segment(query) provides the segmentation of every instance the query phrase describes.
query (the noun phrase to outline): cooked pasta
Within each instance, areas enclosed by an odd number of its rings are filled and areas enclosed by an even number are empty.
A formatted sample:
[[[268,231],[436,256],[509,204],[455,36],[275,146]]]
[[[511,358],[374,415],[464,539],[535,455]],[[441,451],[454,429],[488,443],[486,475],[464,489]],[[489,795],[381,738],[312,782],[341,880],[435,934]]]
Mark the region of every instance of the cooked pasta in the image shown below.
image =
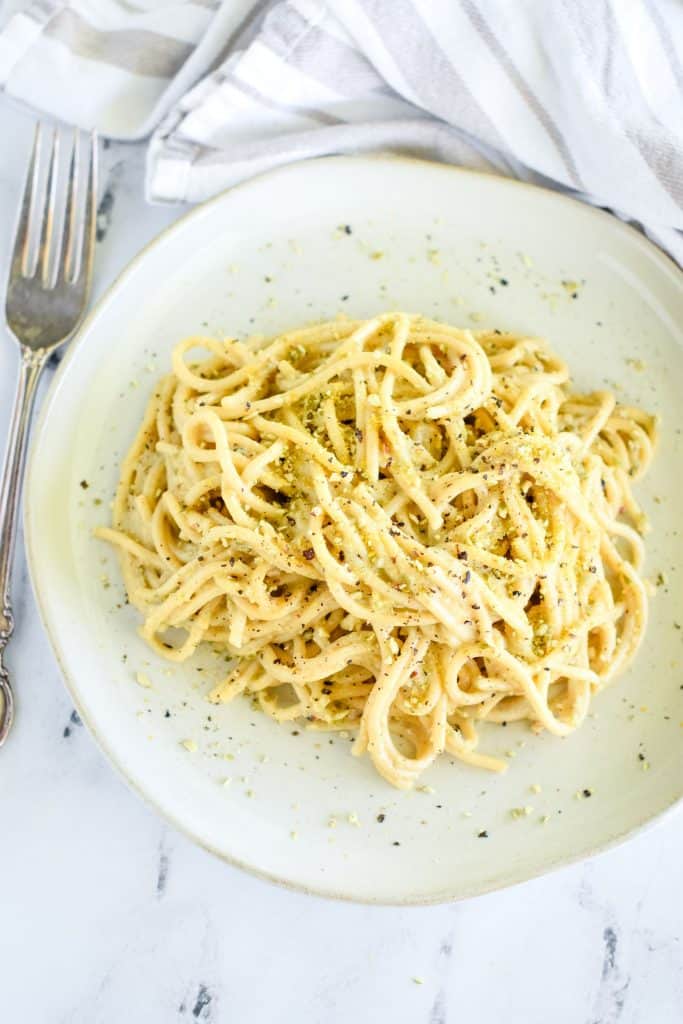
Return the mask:
[[[366,321],[340,319],[249,343],[191,336],[173,350],[172,373],[159,382],[122,469],[110,527],[97,534],[118,546],[128,598],[144,616],[141,635],[163,658],[182,662],[207,641],[234,658],[226,677],[216,682],[209,699],[220,704],[245,693],[280,723],[302,719],[310,729],[354,731],[354,755],[368,753],[382,777],[405,789],[444,751],[472,765],[499,771],[506,763],[478,750],[479,724],[528,720],[532,729],[564,737],[583,722],[593,696],[631,662],[646,627],[647,605],[641,569],[645,520],[630,491],[652,456],[655,420],[637,408],[619,406],[610,392],[573,393],[566,366],[544,340],[520,334],[463,330],[406,313],[387,313]]]

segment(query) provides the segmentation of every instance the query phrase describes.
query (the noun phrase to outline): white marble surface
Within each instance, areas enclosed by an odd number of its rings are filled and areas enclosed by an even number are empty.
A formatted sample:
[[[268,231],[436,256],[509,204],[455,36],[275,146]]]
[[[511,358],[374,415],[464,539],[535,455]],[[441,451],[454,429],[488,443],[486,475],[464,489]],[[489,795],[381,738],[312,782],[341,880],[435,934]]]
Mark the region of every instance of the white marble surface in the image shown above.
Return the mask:
[[[8,658],[16,686],[20,712],[13,737],[0,754],[0,1020],[35,1024],[167,1024],[171,1022],[287,1022],[441,1024],[463,1020],[484,1024],[672,1024],[683,1019],[683,898],[681,891],[683,812],[643,836],[598,859],[508,891],[458,905],[408,910],[372,908],[330,903],[277,889],[220,863],[166,826],[123,785],[75,716],[38,619],[20,544],[15,572],[14,605],[18,625]],[[179,210],[146,207],[142,195],[143,151],[117,144],[104,152],[96,289],[101,290],[141,246],[178,215]],[[28,115],[0,101],[0,277],[5,278],[9,243],[32,126]],[[0,348],[0,442],[5,438],[17,353],[4,344]]]

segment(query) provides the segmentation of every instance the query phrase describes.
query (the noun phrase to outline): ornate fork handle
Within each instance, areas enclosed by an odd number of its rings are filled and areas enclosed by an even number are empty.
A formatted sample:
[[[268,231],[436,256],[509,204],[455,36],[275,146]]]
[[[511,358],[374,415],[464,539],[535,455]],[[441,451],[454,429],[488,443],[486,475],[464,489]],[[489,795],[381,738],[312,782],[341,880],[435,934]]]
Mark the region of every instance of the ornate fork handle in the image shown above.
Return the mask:
[[[10,426],[7,448],[0,486],[0,695],[0,747],[10,731],[14,712],[14,700],[9,676],[2,662],[2,656],[12,634],[14,626],[10,594],[11,572],[22,478],[31,414],[35,398],[37,385],[48,355],[44,349],[32,350],[22,346],[20,368]]]

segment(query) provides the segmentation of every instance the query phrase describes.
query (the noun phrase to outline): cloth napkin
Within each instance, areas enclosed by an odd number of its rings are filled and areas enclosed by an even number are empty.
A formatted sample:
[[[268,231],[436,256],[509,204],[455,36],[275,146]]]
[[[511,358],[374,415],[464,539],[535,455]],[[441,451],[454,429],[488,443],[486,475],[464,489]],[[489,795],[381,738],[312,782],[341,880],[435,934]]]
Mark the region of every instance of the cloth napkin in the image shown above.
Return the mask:
[[[7,0],[0,36],[0,84],[8,94],[61,119],[123,140],[149,139],[146,192],[151,201],[197,201],[256,174],[291,161],[322,155],[387,150],[408,152],[560,188],[635,222],[683,263],[683,8],[677,0],[228,0]]]

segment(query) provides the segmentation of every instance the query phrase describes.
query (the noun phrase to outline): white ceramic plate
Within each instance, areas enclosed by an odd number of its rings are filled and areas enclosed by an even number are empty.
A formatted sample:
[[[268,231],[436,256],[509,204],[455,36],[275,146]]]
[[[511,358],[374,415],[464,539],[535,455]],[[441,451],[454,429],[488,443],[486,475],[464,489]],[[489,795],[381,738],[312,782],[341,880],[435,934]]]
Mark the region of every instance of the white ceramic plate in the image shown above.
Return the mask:
[[[603,213],[540,189],[418,161],[383,157],[313,161],[272,173],[193,210],[138,257],[99,304],[65,358],[42,415],[30,466],[26,520],[31,570],[43,618],[78,710],[105,751],[133,786],[180,829],[227,860],[282,883],[317,893],[362,901],[417,903],[459,898],[517,882],[610,845],[670,808],[683,795],[683,702],[680,514],[672,487],[681,470],[683,292],[680,272],[640,235]],[[656,463],[640,492],[653,524],[647,570],[666,579],[654,601],[646,642],[631,672],[593,703],[594,714],[571,739],[535,738],[524,726],[485,730],[481,748],[510,756],[509,773],[497,778],[444,758],[425,776],[426,791],[397,793],[375,774],[369,761],[350,757],[350,740],[277,725],[241,701],[216,709],[203,700],[216,670],[208,657],[171,669],[153,656],[136,636],[137,614],[125,605],[115,556],[90,531],[107,520],[120,460],[133,437],[154,380],[168,368],[172,344],[187,333],[267,334],[342,312],[364,317],[389,308],[408,309],[461,325],[494,326],[546,335],[568,360],[580,388],[609,387],[663,416],[662,441]],[[134,681],[137,670],[146,673],[154,687],[145,690]],[[511,808],[532,807],[528,816],[514,820]],[[195,740],[196,754],[180,743]]]

